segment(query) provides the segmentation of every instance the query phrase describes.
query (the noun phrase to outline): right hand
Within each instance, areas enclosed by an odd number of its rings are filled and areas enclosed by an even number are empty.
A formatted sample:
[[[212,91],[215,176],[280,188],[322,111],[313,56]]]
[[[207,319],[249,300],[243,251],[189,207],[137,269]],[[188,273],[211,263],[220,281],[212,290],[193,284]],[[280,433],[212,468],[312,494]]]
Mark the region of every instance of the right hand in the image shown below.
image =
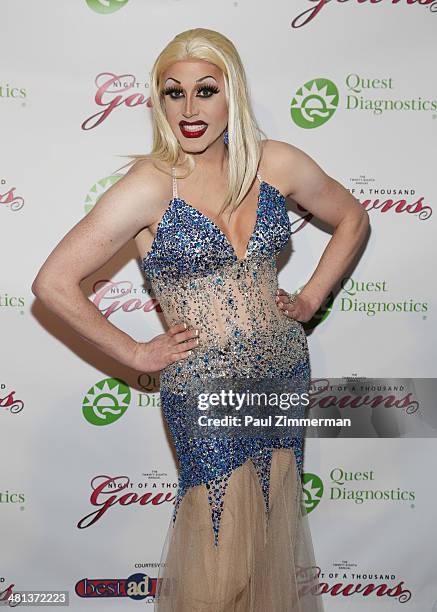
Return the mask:
[[[139,371],[146,372],[156,372],[176,361],[187,358],[190,354],[190,350],[198,346],[198,336],[196,336],[196,328],[187,330],[184,323],[179,323],[172,326],[164,333],[158,335],[151,340],[145,343],[138,342],[135,349],[133,368]]]

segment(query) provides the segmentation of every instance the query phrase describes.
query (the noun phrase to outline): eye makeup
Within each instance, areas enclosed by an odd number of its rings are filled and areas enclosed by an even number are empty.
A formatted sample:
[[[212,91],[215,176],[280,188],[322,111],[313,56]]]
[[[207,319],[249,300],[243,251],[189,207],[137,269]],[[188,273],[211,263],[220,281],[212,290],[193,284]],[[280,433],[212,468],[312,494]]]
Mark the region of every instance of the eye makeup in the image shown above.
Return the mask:
[[[179,99],[181,96],[175,94],[183,94],[184,90],[180,86],[176,85],[171,85],[163,88],[162,95],[164,96],[168,95],[172,99]],[[206,85],[200,85],[196,87],[196,92],[198,93],[202,91],[208,93],[199,97],[208,98],[215,94],[219,93],[220,89],[214,84],[208,84]]]

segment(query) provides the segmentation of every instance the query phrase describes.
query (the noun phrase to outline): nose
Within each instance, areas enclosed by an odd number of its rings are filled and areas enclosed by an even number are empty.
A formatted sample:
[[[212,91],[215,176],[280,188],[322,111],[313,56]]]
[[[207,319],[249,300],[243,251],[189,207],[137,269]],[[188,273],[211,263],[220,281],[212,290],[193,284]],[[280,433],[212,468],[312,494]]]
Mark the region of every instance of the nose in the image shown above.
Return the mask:
[[[185,102],[183,112],[183,116],[188,118],[198,114],[196,99],[194,95],[187,95],[185,98]]]

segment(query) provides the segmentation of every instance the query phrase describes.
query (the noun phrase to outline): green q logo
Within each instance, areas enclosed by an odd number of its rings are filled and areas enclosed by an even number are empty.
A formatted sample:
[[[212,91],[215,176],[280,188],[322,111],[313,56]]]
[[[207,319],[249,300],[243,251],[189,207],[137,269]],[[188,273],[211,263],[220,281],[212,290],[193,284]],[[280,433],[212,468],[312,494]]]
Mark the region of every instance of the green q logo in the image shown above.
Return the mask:
[[[323,496],[324,488],[321,478],[315,474],[305,472],[302,479],[303,493],[303,509],[308,514],[316,508]]]
[[[291,103],[290,110],[293,121],[300,127],[309,129],[318,127],[328,121],[334,113],[338,105],[339,95],[336,85],[331,80],[319,78],[309,81],[298,89]]]
[[[129,386],[121,380],[114,378],[108,378],[100,381],[90,388],[84,398],[83,403],[83,415],[88,422],[93,425],[102,426],[112,424],[122,416],[128,408],[131,398],[131,392]]]
[[[93,10],[98,13],[103,14],[109,14],[115,12],[127,4],[128,0],[86,0],[88,6]]]

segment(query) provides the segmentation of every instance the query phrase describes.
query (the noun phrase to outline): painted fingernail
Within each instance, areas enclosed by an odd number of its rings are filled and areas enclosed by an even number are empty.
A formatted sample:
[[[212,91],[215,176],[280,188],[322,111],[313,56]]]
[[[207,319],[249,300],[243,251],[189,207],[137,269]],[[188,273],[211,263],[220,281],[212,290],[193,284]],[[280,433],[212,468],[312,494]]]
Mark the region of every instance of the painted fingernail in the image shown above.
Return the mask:
[[[197,328],[195,331],[195,335],[198,336],[199,335],[199,331]]]

